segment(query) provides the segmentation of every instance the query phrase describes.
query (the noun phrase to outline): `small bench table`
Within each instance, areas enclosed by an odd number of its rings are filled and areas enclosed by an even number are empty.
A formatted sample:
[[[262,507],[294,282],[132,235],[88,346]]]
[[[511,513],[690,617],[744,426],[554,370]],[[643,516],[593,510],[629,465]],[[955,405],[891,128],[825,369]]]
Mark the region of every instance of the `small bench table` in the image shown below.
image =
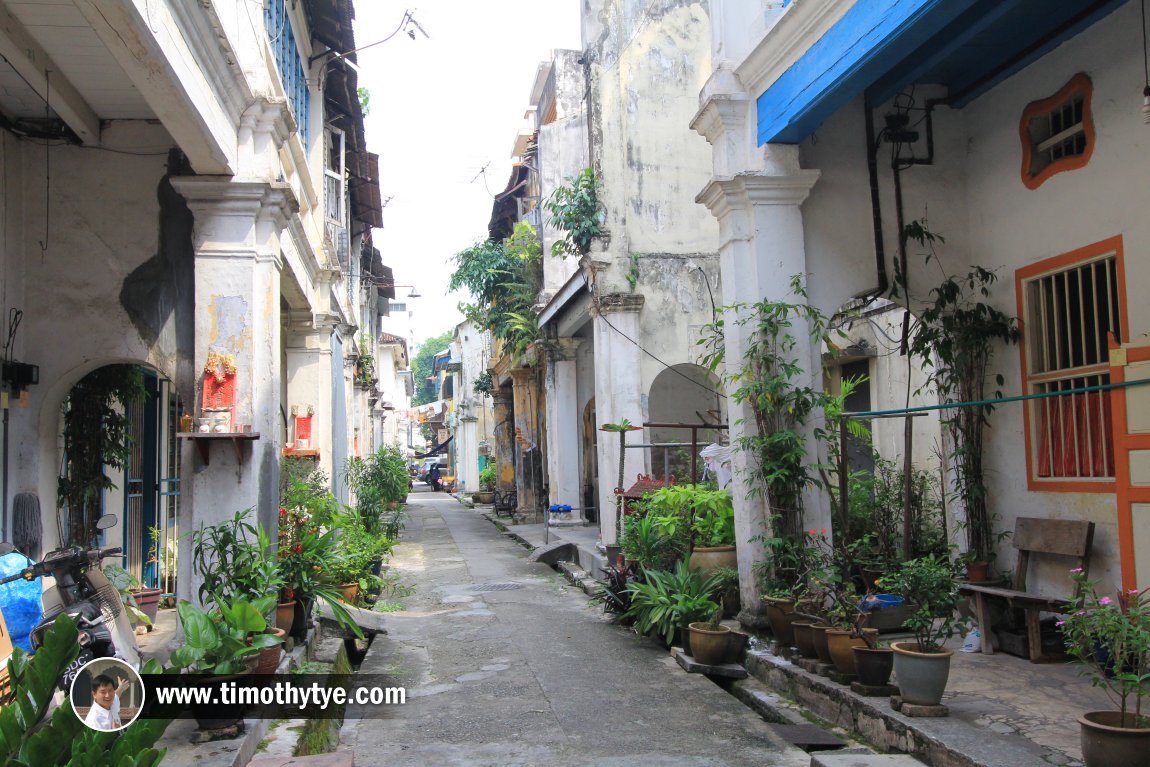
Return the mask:
[[[1016,521],[1012,544],[1019,552],[1010,588],[966,582],[959,587],[962,592],[974,594],[976,619],[980,630],[983,654],[994,654],[987,597],[1004,599],[1009,607],[1025,610],[1030,662],[1039,662],[1053,659],[1043,655],[1039,619],[1040,612],[1064,612],[1069,608],[1070,599],[1027,591],[1026,585],[1027,572],[1032,555],[1055,556],[1073,558],[1076,566],[1087,572],[1088,562],[1094,531],[1094,523],[1080,520],[1060,520],[1026,517],[1020,517]]]

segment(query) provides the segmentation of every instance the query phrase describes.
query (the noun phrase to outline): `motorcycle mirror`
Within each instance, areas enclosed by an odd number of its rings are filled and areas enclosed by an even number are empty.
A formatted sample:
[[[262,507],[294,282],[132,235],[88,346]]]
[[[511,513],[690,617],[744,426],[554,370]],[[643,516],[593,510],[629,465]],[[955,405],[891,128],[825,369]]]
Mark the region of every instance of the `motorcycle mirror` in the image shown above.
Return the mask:
[[[118,517],[114,514],[104,514],[99,519],[96,526],[98,530],[104,530],[112,528],[118,523]]]
[[[16,550],[14,545],[8,542],[0,543],[0,556],[3,556],[12,553]]]

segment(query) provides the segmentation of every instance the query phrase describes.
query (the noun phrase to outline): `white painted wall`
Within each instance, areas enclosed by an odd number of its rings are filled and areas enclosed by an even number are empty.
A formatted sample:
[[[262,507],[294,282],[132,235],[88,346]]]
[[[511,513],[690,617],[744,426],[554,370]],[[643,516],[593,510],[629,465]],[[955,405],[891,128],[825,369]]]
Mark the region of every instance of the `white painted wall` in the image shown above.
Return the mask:
[[[1150,225],[1143,211],[1148,165],[1143,147],[1150,136],[1141,116],[1141,45],[1137,5],[1126,5],[958,112],[941,107],[935,111],[936,165],[915,168],[903,175],[907,220],[928,214],[931,228],[947,237],[938,254],[947,273],[964,273],[972,263],[999,268],[1000,282],[990,298],[1000,309],[1017,315],[1013,273],[1020,267],[1120,234],[1125,244],[1129,337],[1150,330],[1150,307],[1139,299],[1150,279],[1143,253],[1150,242]],[[803,166],[823,172],[803,210],[813,300],[827,311],[835,309],[849,294],[872,287],[875,282],[861,104],[856,101],[831,118],[802,147]],[[1104,493],[1031,492],[1027,487],[1021,404],[1007,404],[995,411],[988,437],[989,488],[1001,529],[1011,530],[1018,514],[1096,521],[1092,573],[1114,584],[1119,578],[1114,496]],[[1021,151],[1017,125],[1027,103],[1050,96],[1078,72],[1087,72],[1094,84],[1093,102],[1097,144],[1089,164],[1083,169],[1055,175],[1034,191],[1020,181]],[[998,348],[993,365],[1006,376],[1005,394],[1021,392],[1018,349]],[[880,170],[888,262],[893,257],[896,240],[890,170]],[[934,267],[922,268],[920,255],[912,251],[912,293],[921,299],[943,274]],[[1066,584],[1062,567],[1040,568],[1036,588],[1058,591]],[[1015,558],[1008,540],[1000,545],[998,565],[1009,569]],[[930,89],[918,89],[920,102]]]

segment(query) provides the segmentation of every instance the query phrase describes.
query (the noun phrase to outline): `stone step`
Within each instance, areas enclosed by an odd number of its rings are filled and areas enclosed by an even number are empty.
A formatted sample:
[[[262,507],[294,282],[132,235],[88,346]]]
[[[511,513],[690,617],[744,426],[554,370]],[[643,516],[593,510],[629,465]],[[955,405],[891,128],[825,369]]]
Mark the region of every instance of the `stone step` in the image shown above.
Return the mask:
[[[902,754],[868,754],[846,753],[821,753],[812,755],[811,767],[924,767],[924,763],[908,755]]]
[[[260,757],[253,759],[248,763],[247,767],[353,767],[353,755],[347,751],[305,756],[274,756]]]

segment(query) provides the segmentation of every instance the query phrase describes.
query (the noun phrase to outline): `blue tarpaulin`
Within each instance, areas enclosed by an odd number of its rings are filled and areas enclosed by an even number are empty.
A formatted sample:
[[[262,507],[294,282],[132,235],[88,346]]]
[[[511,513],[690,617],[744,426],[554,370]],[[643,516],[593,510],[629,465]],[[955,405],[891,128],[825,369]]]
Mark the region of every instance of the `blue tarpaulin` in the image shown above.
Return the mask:
[[[32,651],[29,641],[29,635],[42,616],[41,602],[42,586],[39,579],[28,581],[22,579],[0,586],[0,609],[14,645],[28,652]],[[18,552],[13,552],[0,557],[0,578],[15,575],[30,565],[33,561]]]

